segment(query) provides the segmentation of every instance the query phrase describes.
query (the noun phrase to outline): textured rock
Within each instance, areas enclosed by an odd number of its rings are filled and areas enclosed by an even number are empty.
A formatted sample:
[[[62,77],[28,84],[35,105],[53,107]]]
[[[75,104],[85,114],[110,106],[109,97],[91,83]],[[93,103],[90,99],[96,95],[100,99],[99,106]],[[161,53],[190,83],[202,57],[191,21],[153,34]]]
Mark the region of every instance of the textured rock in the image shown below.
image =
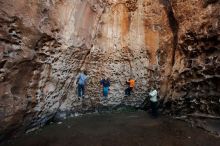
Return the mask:
[[[219,87],[220,83],[219,72],[219,63],[220,43],[219,32],[220,34],[219,23],[219,1],[186,1],[181,2],[173,1],[172,0],[172,4],[176,19],[179,25],[178,34],[178,46],[175,53],[175,59],[170,81],[171,89],[169,93],[170,101],[172,104],[168,104],[169,106],[175,114],[182,114],[186,112],[200,112],[212,114],[219,113],[220,93]]]
[[[78,0],[40,0],[36,1],[24,0],[0,0],[0,95],[0,132],[5,133],[21,127],[29,128],[43,125],[53,117],[64,117],[73,115],[78,113],[93,112],[103,109],[113,109],[121,105],[133,106],[138,107],[147,96],[147,92],[153,84],[159,87],[164,112],[175,114],[182,114],[197,111],[214,114],[220,114],[219,105],[220,96],[219,85],[220,69],[219,64],[219,1],[211,0],[186,0],[182,1],[172,0]],[[81,70],[87,70],[89,75],[89,83],[86,91],[87,97],[84,101],[80,101],[76,95],[76,77]],[[105,102],[101,100],[101,91],[98,80],[106,76],[111,78],[111,86],[109,98]],[[125,82],[131,75],[136,79],[136,87],[131,97],[124,97]]]

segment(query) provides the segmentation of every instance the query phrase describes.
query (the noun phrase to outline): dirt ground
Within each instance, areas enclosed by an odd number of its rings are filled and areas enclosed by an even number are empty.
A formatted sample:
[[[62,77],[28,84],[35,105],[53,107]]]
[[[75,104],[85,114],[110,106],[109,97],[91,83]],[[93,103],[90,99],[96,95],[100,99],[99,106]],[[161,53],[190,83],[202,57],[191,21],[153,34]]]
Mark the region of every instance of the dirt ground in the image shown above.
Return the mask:
[[[141,112],[109,113],[86,115],[86,116],[68,119],[60,123],[54,123],[47,126],[42,129],[36,131],[22,136],[18,138],[10,140],[0,144],[0,146],[220,146],[220,138],[212,135],[203,130],[199,128],[191,127],[188,123],[173,119],[164,117],[160,117],[156,119],[151,118],[148,113],[140,111]]]

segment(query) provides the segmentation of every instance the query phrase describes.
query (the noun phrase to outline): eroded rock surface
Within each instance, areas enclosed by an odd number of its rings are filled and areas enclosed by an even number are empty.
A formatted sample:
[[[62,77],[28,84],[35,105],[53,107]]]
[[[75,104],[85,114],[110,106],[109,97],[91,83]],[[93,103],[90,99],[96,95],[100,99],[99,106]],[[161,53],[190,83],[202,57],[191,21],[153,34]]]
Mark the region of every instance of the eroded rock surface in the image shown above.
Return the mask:
[[[182,1],[172,0],[68,0],[40,0],[36,1],[24,0],[0,0],[0,83],[0,121],[2,134],[21,127],[29,128],[42,125],[55,116],[64,117],[76,113],[94,112],[105,106],[114,108],[122,104],[132,106],[139,106],[146,97],[149,89],[155,83],[160,89],[160,95],[165,113],[178,114],[189,113],[197,111],[212,114],[220,114],[220,93],[219,86],[220,82],[219,43],[219,22],[220,8],[218,0],[186,0]],[[88,98],[81,102],[76,95],[76,77],[81,70],[87,70],[89,75],[89,82],[86,93]],[[106,76],[111,78],[111,86],[109,98],[104,104],[101,100],[101,91],[98,80]],[[136,80],[135,90],[131,97],[124,97],[125,81],[132,75]]]
[[[170,81],[170,84],[172,89],[169,96],[172,97],[170,101],[173,102],[169,106],[175,114],[180,113],[199,112],[213,114],[219,114],[220,92],[219,87],[220,83],[219,72],[219,63],[220,43],[219,32],[220,34],[219,23],[219,1],[202,1],[204,2],[194,1],[190,2],[184,1],[183,2],[173,1],[172,4],[176,19],[179,25],[178,34],[178,45],[177,49],[175,53],[175,59]],[[188,9],[184,6],[189,5]]]

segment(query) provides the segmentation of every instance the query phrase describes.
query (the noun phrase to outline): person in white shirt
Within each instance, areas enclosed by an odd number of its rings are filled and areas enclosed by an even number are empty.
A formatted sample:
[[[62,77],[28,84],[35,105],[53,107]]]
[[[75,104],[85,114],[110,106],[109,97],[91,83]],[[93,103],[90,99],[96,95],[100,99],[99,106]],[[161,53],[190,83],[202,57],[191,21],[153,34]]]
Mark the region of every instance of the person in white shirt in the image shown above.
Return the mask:
[[[157,88],[153,88],[150,92],[149,94],[150,98],[150,106],[152,111],[152,115],[153,117],[157,117],[158,115],[157,109],[158,101],[158,97],[157,99],[158,93],[156,89]]]

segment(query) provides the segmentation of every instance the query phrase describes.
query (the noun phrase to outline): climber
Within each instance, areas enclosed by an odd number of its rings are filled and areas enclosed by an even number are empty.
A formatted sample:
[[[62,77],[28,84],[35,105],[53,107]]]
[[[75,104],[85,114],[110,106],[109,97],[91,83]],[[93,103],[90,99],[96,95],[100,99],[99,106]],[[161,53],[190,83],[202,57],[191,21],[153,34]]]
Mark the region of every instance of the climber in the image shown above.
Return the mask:
[[[152,111],[152,115],[153,117],[157,117],[158,115],[157,109],[158,101],[157,94],[158,94],[156,89],[157,88],[153,87],[150,92],[149,94],[150,98],[150,106]]]
[[[76,82],[78,85],[78,97],[80,97],[84,98],[85,90],[85,88],[87,81],[88,76],[87,78],[87,73],[88,72],[84,71],[82,73],[81,72],[77,78],[77,82]]]
[[[128,82],[127,80],[126,83],[128,85],[128,89],[127,87],[125,91],[125,96],[130,96],[131,92],[133,89],[135,84],[135,80],[130,78]]]
[[[109,78],[105,78],[101,80],[100,83],[100,84],[103,88],[103,95],[106,99],[108,96],[110,84],[110,79]]]

